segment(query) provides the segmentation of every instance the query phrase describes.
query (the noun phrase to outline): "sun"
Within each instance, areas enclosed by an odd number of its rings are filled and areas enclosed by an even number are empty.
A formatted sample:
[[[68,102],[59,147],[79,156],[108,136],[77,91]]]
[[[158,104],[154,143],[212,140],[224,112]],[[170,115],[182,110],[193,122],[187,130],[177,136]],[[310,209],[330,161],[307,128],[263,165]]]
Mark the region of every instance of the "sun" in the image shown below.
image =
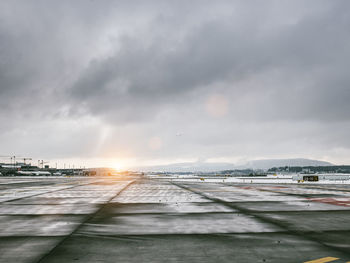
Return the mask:
[[[123,165],[120,163],[117,162],[112,164],[112,168],[118,171],[122,170],[123,169]]]

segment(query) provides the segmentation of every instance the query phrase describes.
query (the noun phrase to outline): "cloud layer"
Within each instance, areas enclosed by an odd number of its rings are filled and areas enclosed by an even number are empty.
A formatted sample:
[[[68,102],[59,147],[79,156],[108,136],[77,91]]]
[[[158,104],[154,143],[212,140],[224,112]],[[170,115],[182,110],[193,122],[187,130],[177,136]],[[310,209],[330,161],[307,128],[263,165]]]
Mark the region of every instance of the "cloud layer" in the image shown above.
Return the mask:
[[[156,1],[39,1],[1,1],[0,6],[0,138],[1,154],[22,154],[51,159],[104,158],[129,159],[133,165],[155,161],[168,162],[201,158],[233,161],[266,157],[309,157],[329,160],[337,163],[350,162],[350,143],[347,137],[350,126],[350,94],[348,69],[350,65],[349,1],[273,1],[263,1]]]

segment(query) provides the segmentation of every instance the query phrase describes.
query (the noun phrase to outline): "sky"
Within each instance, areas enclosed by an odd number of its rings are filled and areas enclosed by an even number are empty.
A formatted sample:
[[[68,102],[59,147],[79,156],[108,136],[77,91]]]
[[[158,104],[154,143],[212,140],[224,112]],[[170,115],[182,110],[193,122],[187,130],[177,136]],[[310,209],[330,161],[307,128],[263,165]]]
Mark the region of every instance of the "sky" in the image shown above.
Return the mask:
[[[0,8],[0,155],[14,155],[50,161],[51,166],[109,166],[118,168],[192,161],[227,162],[238,164],[249,160],[265,158],[310,158],[329,161],[338,164],[350,164],[350,73],[350,0],[310,0],[222,1],[200,0],[158,1],[78,0],[74,1],[36,0],[1,0]]]

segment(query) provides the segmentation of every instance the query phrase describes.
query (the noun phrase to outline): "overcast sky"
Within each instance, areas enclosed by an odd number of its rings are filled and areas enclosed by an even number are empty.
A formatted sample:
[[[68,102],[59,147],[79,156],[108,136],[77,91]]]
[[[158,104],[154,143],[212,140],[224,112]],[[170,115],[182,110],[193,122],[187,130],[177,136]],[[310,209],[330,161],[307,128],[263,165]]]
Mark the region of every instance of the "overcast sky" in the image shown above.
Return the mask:
[[[350,164],[350,14],[350,0],[261,1],[198,1],[99,1],[1,0],[0,8],[0,155],[22,155],[54,162],[89,166],[128,166],[202,160],[239,163],[250,159],[304,157]]]

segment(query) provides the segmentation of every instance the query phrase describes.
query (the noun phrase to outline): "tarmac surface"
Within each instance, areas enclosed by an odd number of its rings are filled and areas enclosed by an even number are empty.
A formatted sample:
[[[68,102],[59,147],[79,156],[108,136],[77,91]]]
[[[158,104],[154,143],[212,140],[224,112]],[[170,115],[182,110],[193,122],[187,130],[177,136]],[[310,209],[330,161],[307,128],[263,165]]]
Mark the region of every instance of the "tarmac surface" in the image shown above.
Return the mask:
[[[0,177],[0,262],[200,262],[273,262],[278,263],[293,262],[333,262],[338,263],[350,262],[350,185],[280,184],[247,184],[195,182],[162,178],[132,177],[113,177],[98,178]]]

